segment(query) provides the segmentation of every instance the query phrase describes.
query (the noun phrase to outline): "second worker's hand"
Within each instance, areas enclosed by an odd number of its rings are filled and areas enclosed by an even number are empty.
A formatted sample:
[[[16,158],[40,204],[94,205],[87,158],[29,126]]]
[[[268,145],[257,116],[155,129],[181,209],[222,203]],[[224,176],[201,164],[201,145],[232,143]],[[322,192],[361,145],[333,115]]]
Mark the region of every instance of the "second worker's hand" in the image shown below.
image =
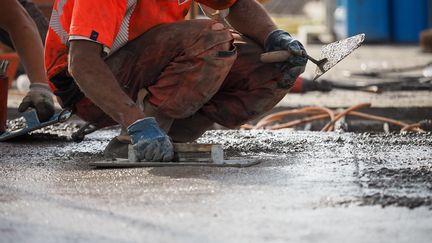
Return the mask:
[[[34,108],[36,111],[40,122],[44,122],[49,120],[53,116],[55,112],[54,106],[53,95],[47,84],[41,83],[32,83],[30,86],[30,90],[24,98],[19,106],[18,111],[23,112],[30,108]]]
[[[127,130],[128,134],[131,136],[132,146],[134,152],[139,161],[164,162],[168,162],[173,160],[174,156],[174,147],[169,136],[160,128],[156,121],[154,117],[149,117],[138,120],[128,127]]]
[[[268,52],[287,50],[293,54],[287,61],[280,63],[276,63],[281,70],[283,75],[282,80],[277,84],[281,88],[291,88],[298,77],[301,74],[305,71],[306,66],[308,59],[304,55],[306,51],[303,45],[296,39],[292,38],[290,34],[282,30],[276,30],[270,33],[265,42],[265,51]]]

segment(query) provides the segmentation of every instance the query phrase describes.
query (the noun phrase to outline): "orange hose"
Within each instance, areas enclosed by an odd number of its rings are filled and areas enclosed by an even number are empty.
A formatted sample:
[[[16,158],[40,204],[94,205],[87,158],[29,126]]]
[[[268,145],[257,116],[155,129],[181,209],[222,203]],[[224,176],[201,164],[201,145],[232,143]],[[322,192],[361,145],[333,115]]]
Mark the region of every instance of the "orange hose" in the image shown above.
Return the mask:
[[[277,125],[270,127],[270,129],[275,130],[287,128],[290,128],[299,125],[316,120],[320,120],[329,117],[329,115],[327,114],[320,114],[322,115],[317,115],[296,120],[278,125]]]
[[[258,129],[263,127],[273,122],[281,119],[289,115],[304,114],[306,113],[302,110],[304,109],[294,109],[296,110],[291,110],[279,112],[272,114],[269,115],[261,119],[254,127],[254,129]]]
[[[402,127],[401,131],[405,131],[414,130],[420,132],[424,131],[420,127],[420,123],[413,124],[409,124],[393,119],[381,116],[366,114],[355,110],[370,106],[370,103],[363,103],[351,107],[341,112],[336,114],[331,110],[327,108],[323,107],[306,107],[304,108],[278,112],[267,116],[261,119],[255,126],[250,124],[245,124],[240,127],[246,129],[257,129],[262,128],[274,122],[282,119],[290,115],[314,115],[308,117],[287,122],[282,124],[275,125],[268,128],[274,130],[294,127],[305,123],[326,118],[330,118],[331,121],[324,126],[321,131],[332,131],[335,123],[340,119],[345,116],[356,116],[362,118],[391,124]]]
[[[373,115],[368,114],[360,112],[354,111],[353,111],[348,114],[349,115],[355,116],[371,120],[375,120],[378,121],[393,124],[402,127],[408,126],[409,125],[405,123],[400,121],[384,117]]]
[[[254,129],[257,129],[262,128],[271,123],[280,120],[289,115],[310,114],[315,114],[320,111],[322,111],[326,112],[331,119],[334,119],[335,115],[334,116],[334,112],[327,108],[321,107],[306,107],[304,108],[280,112],[269,115],[263,118],[255,125]]]
[[[242,129],[250,130],[254,128],[254,125],[248,124],[244,124],[239,127]]]
[[[333,119],[323,127],[321,131],[331,131],[332,127],[336,122],[350,112],[358,109],[366,107],[370,107],[372,105],[369,103],[363,103],[356,105],[349,108],[343,111],[336,115],[337,116]]]
[[[421,130],[420,127],[421,126],[420,123],[414,123],[416,124],[412,124],[404,126],[401,130],[401,132],[411,131],[412,130],[416,130],[418,132],[423,132],[422,128]]]

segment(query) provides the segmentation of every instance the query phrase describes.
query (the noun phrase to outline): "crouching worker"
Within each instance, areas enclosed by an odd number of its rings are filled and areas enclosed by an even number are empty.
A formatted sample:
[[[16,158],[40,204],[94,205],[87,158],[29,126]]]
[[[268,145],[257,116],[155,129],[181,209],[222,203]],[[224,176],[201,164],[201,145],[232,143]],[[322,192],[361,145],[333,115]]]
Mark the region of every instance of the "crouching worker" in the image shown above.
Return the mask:
[[[262,6],[254,0],[198,0],[198,2],[214,9],[230,9],[227,18],[233,30],[213,20],[197,20],[183,21],[191,5],[192,0],[164,1],[130,0],[116,1],[94,0],[56,0],[53,11],[46,43],[45,62],[51,86],[63,107],[72,108],[78,116],[100,128],[120,124],[125,132],[111,140],[104,154],[115,157],[131,142],[139,159],[150,161],[170,161],[173,157],[173,142],[187,142],[195,140],[215,123],[232,128],[241,125],[274,107],[287,93],[295,80],[304,70],[307,60],[302,57],[292,57],[284,63],[266,64],[260,62],[260,56],[264,51],[287,50],[298,52],[304,50],[303,46],[286,32],[278,30]]]

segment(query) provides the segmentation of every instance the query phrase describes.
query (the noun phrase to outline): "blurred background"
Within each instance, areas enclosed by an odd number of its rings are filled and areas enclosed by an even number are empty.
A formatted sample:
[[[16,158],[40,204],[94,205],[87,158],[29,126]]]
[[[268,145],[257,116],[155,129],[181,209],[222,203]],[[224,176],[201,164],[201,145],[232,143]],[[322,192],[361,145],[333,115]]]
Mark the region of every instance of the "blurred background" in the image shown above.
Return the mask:
[[[278,24],[289,31],[298,34],[300,38],[305,38],[309,37],[311,42],[315,36],[318,40],[327,41],[337,39],[342,39],[360,33],[365,33],[367,37],[367,42],[384,43],[418,43],[421,38],[421,33],[432,26],[432,0],[415,0],[413,1],[401,0],[307,0],[303,1],[299,0],[273,0],[269,1],[263,1],[264,6],[271,12]]]

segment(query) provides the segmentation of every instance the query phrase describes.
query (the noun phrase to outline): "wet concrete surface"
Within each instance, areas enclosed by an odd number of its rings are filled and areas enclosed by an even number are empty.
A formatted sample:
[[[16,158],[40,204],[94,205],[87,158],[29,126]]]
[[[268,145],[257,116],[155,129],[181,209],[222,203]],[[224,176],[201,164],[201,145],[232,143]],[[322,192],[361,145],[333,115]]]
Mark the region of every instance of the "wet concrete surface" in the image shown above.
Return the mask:
[[[0,242],[174,242],[344,242],[429,242],[432,238],[432,134],[381,135],[367,134],[275,131],[211,131],[198,141],[204,143],[221,143],[230,157],[260,157],[263,163],[249,168],[210,168],[202,167],[94,170],[87,163],[102,159],[102,150],[117,130],[102,130],[88,136],[83,143],[78,144],[68,141],[68,136],[61,136],[49,141],[43,133],[8,143],[1,143],[0,174]]]

